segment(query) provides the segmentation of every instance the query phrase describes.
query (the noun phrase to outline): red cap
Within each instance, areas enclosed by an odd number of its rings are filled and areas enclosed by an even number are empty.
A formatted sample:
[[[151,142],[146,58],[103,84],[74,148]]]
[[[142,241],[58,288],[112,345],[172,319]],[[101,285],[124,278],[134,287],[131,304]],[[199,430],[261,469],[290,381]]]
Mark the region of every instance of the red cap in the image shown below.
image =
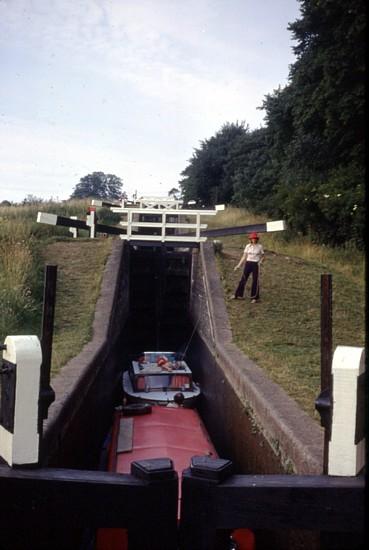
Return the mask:
[[[249,234],[249,239],[259,239],[258,234],[256,232],[252,232],[254,233]]]

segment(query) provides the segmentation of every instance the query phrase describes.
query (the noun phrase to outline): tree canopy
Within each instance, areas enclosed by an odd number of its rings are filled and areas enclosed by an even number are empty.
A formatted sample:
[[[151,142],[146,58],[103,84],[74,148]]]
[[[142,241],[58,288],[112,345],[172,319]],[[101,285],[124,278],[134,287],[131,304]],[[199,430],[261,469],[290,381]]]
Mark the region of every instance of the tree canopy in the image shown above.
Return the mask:
[[[113,200],[120,200],[126,196],[125,192],[122,190],[123,186],[122,180],[118,177],[114,175],[101,172],[94,172],[83,177],[75,187],[70,198],[91,198]]]
[[[229,203],[232,198],[232,178],[235,168],[233,152],[239,139],[247,132],[244,123],[238,124],[225,123],[216,135],[208,140],[202,141],[200,149],[196,149],[190,163],[182,173],[183,179],[179,182],[182,189],[185,202],[192,199],[196,199],[202,203],[207,205],[211,205],[217,203]]]
[[[348,3],[344,0],[300,0],[301,17],[288,25],[295,41],[294,51],[297,61],[290,67],[289,84],[265,96],[262,106],[266,112],[265,127],[251,131],[243,124],[226,123],[215,136],[202,142],[182,174],[183,178],[180,182],[185,200],[195,199],[209,205],[219,201],[246,207],[252,211],[283,216],[294,230],[309,234],[318,242],[340,245],[351,241],[362,247],[364,241],[365,123],[365,5],[363,0]]]

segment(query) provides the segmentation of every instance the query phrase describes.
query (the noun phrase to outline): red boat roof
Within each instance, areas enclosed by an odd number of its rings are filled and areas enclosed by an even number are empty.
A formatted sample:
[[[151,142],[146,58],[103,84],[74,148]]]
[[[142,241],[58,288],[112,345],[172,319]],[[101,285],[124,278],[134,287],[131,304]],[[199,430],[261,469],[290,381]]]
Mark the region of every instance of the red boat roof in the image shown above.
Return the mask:
[[[208,455],[217,458],[217,454],[204,427],[196,410],[192,409],[153,406],[150,414],[127,417],[123,417],[122,413],[117,413],[114,421],[109,460],[109,470],[121,473],[130,473],[131,462],[153,458],[169,458],[173,460],[175,469],[180,477],[183,471],[189,467],[192,456]],[[123,529],[99,529],[97,536],[96,550],[117,549],[123,550],[128,548],[127,530]],[[243,550],[254,550],[254,534],[247,529],[239,529],[234,532],[234,538]],[[117,448],[121,421],[122,418],[134,421],[128,422],[127,441],[119,442],[119,446],[128,448],[132,442],[132,450],[117,452]],[[180,514],[181,482],[179,484],[178,519]],[[129,440],[129,446],[125,445]]]
[[[122,473],[130,473],[131,462],[152,458],[169,458],[173,460],[175,470],[181,475],[183,470],[189,467],[192,456],[204,455],[217,457],[216,451],[202,423],[196,410],[192,409],[153,406],[151,414],[133,416],[132,451],[115,453],[116,446],[113,442],[112,449],[114,456],[110,456],[110,470]],[[116,441],[121,416],[117,416],[114,426],[113,437]]]

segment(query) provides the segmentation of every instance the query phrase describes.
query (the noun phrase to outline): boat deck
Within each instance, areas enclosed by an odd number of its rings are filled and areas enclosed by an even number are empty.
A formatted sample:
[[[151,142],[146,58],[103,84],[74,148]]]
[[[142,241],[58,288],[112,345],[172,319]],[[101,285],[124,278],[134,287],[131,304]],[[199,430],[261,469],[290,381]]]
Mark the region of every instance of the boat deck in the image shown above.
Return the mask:
[[[132,461],[144,460],[150,458],[172,458],[175,469],[180,477],[183,470],[188,468],[193,456],[203,455],[217,457],[216,451],[196,411],[192,409],[170,407],[153,406],[151,414],[128,417],[124,417],[118,413],[115,419],[112,438],[113,444],[109,459],[109,470],[121,473],[129,473]],[[124,421],[129,421],[123,429],[125,433],[124,441],[119,444],[119,427],[124,425]]]

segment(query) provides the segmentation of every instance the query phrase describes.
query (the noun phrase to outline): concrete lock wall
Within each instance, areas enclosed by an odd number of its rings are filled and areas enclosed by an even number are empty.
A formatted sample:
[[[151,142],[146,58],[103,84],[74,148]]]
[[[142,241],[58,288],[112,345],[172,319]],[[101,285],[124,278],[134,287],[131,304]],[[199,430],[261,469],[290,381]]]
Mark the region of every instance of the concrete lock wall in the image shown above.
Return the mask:
[[[194,262],[194,268],[191,301],[191,310],[194,323],[198,323],[196,339],[191,347],[190,361],[202,386],[204,398],[201,404],[201,412],[219,452],[226,458],[232,458],[239,473],[278,473],[321,474],[323,466],[323,429],[297,406],[296,402],[287,395],[282,388],[270,380],[264,371],[242,353],[232,342],[232,336],[221,283],[216,267],[212,243],[203,243]]]
[[[72,358],[50,382],[57,396],[49,410],[48,419],[44,422],[45,463],[61,467],[92,467],[96,464],[101,448],[101,442],[109,426],[114,395],[118,388],[121,375],[121,367],[116,345],[129,313],[129,270],[125,267],[129,266],[129,248],[120,240],[115,240],[104,271],[100,295],[96,305],[93,326],[93,337],[76,357]]]
[[[194,255],[191,292],[191,313],[196,331],[188,351],[188,359],[203,390],[200,411],[220,454],[233,460],[240,473],[267,473],[294,472],[302,474],[318,474],[322,473],[323,433],[319,426],[297,407],[279,386],[270,381],[264,372],[240,352],[233,343],[221,283],[216,269],[212,243],[205,243]],[[96,306],[92,340],[86,344],[80,354],[71,360],[51,382],[56,394],[56,400],[51,406],[44,430],[48,464],[66,467],[89,467],[96,463],[101,441],[108,428],[115,394],[120,385],[122,366],[121,350],[124,345],[126,324],[129,312],[129,246],[117,239],[105,268],[100,296]]]

